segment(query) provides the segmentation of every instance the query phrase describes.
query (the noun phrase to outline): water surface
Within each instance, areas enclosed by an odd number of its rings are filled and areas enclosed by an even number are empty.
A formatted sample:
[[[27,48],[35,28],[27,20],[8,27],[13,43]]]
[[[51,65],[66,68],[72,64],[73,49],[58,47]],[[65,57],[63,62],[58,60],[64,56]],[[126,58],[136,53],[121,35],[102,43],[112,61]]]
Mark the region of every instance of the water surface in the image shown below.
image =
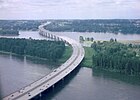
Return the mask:
[[[120,34],[108,33],[101,33],[87,32],[53,32],[54,34],[67,36],[78,41],[79,41],[79,36],[83,36],[85,38],[89,37],[93,37],[95,41],[96,40],[106,40],[107,41],[111,39],[111,38],[115,39],[115,37],[118,41],[121,40],[140,40],[140,34],[124,34],[118,33]]]
[[[55,34],[61,36],[66,36],[76,40],[77,41],[79,41],[79,36],[83,36],[85,38],[89,37],[93,37],[95,41],[96,40],[110,40],[112,38],[119,40],[140,40],[140,34],[124,34],[118,33],[120,34],[106,33],[102,33],[86,32],[52,32],[50,33]],[[33,39],[46,39],[46,38],[38,34],[38,31],[19,31],[19,36],[0,36],[1,37],[16,38],[24,38],[29,39],[31,37]]]
[[[20,89],[20,88],[24,87],[29,84],[50,73],[52,69],[56,68],[58,66],[47,65],[49,64],[45,62],[47,61],[40,61],[35,59],[33,60],[26,59],[26,57],[20,56],[15,56],[3,54],[0,54],[0,72],[1,82],[2,92],[2,96],[5,96],[15,91]]]
[[[55,89],[47,91],[43,94],[42,99],[43,100],[139,100],[140,96],[140,86],[135,84],[130,84],[129,82],[125,82],[121,81],[118,79],[108,77],[103,74],[101,75],[97,75],[92,69],[83,67],[78,69],[78,71],[74,71],[74,74],[69,75],[66,79],[55,87]],[[1,82],[2,92],[2,96],[5,96],[33,82],[43,76],[51,72],[51,70],[57,67],[58,66],[51,66],[47,64],[49,63],[45,61],[35,60],[30,60],[24,57],[18,57],[9,55],[1,54],[0,55],[0,72]],[[126,35],[122,34],[96,33],[88,33],[68,32],[53,32],[53,34],[62,35],[64,35],[79,41],[79,36],[89,37],[93,37],[96,40],[108,40],[111,38],[115,38],[118,40],[140,40],[140,35],[134,34],[128,34]],[[26,31],[20,31],[20,35],[18,36],[11,36],[9,37],[16,38],[30,38],[30,37],[34,39],[46,39],[38,34],[38,32]]]
[[[51,89],[45,93],[43,95],[41,99],[42,100],[139,100],[140,96],[140,86],[138,85],[130,84],[126,82],[121,81],[118,79],[112,78],[109,76],[104,74],[100,75],[95,75],[98,74],[91,69],[92,68],[87,68],[84,67],[80,68],[79,67],[78,71],[73,72],[71,75],[66,78],[65,78],[64,82],[60,82],[54,89]]]

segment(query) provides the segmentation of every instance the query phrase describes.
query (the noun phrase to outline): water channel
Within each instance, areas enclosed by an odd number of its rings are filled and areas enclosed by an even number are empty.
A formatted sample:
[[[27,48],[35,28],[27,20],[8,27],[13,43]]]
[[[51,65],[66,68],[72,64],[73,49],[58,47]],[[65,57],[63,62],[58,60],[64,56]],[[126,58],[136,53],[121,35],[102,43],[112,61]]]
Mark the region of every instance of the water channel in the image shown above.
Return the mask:
[[[110,76],[105,74],[95,74],[98,72],[96,72],[90,68],[82,67],[78,67],[72,74],[65,78],[65,80],[56,84],[55,88],[49,90],[45,92],[41,98],[41,100],[139,100],[140,96],[140,85],[130,83]],[[0,72],[1,84],[2,96],[5,96],[29,84],[45,75],[50,73],[52,69],[56,68],[58,66],[53,66],[49,64],[48,63],[48,62],[36,59],[31,59],[24,57],[9,55],[4,54],[0,54]],[[125,39],[126,40],[138,40],[140,39],[140,35],[128,35],[118,34],[118,36],[111,34],[112,35],[105,34],[107,35],[104,34],[101,36],[96,33],[93,34],[89,33],[85,33],[84,37],[88,37],[90,36],[95,38],[96,36],[96,40],[103,40],[101,39],[107,40],[111,38],[116,38],[121,40]],[[41,36],[36,32],[25,32],[21,31],[19,36],[16,36],[16,38],[26,38],[45,39],[45,38]],[[83,36],[84,33],[78,33],[75,35],[70,35],[70,32],[60,33],[57,32],[53,34],[55,34],[68,36],[78,41],[79,35]],[[115,36],[117,37],[112,37]]]

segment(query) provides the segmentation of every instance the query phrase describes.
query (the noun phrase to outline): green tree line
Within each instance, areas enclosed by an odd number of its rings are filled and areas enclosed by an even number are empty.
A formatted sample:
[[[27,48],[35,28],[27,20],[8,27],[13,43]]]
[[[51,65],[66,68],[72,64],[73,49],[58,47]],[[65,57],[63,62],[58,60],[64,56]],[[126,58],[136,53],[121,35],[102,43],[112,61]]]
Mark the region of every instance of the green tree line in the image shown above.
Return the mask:
[[[3,30],[19,30],[17,31],[22,30],[31,30],[35,31],[38,30],[38,26],[42,24],[40,23],[47,22],[44,20],[45,21],[41,20],[0,20],[0,29]]]
[[[49,60],[56,61],[61,58],[65,50],[65,43],[61,41],[55,41],[39,40],[27,39],[23,39],[7,38],[0,38],[0,51],[2,51],[14,53],[20,55],[27,55],[43,58],[45,58]]]
[[[19,35],[19,31],[15,30],[0,30],[0,35]]]
[[[52,31],[66,31],[83,32],[96,32],[109,33],[113,33],[118,34],[116,33],[131,34],[140,34],[140,20],[138,19],[130,19],[132,20],[126,19],[113,19],[109,20],[62,20],[54,21],[45,27],[49,30]]]
[[[140,75],[140,45],[125,44],[119,43],[118,42],[113,40],[112,38],[110,41],[111,42],[94,42],[91,47],[92,47],[94,52],[95,52],[92,58],[93,64],[93,65],[95,68],[99,68],[112,71],[118,72],[130,75]]]

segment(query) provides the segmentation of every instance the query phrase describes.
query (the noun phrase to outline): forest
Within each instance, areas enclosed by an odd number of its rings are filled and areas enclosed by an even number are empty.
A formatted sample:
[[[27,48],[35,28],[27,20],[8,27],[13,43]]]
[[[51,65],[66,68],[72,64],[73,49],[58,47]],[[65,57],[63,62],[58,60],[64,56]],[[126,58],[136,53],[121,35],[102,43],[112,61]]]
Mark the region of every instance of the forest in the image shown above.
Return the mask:
[[[44,21],[42,20],[0,20],[0,30],[16,30],[20,31],[18,30],[30,31],[28,30],[37,31],[38,30],[38,26],[42,24],[41,23],[45,22],[45,19]]]
[[[46,26],[46,29],[52,31],[61,32],[65,31],[72,32],[89,32],[106,33],[112,33],[116,34],[120,33],[127,34],[140,34],[140,19],[108,19],[97,19],[99,20],[93,19],[95,20],[0,20],[0,30],[15,30],[19,31],[20,30],[27,31],[31,30],[32,31],[36,31],[38,30],[38,26],[42,24],[42,23],[46,23],[47,21],[51,22],[50,24]]]
[[[93,68],[97,68],[107,70],[121,73],[129,75],[133,75],[140,76],[140,45],[126,44],[124,44],[120,43],[113,39],[111,39],[111,40],[107,42],[108,41],[100,42],[94,42],[91,46],[93,49],[93,53],[94,51],[92,59],[93,64]]]
[[[19,35],[19,31],[15,30],[0,30],[0,35]]]
[[[55,41],[39,40],[27,39],[23,39],[7,38],[0,38],[0,51],[9,52],[20,55],[25,55],[37,57],[43,58],[47,59],[51,61],[56,61],[61,58],[65,50],[65,43],[61,41]]]
[[[117,33],[130,34],[140,34],[140,19],[129,19],[131,20],[127,19],[113,19],[109,20],[61,20],[51,21],[53,22],[46,26],[47,29],[51,31],[56,31],[56,32],[60,31],[61,33],[61,31],[76,32],[89,32],[106,33],[112,33],[119,34]]]

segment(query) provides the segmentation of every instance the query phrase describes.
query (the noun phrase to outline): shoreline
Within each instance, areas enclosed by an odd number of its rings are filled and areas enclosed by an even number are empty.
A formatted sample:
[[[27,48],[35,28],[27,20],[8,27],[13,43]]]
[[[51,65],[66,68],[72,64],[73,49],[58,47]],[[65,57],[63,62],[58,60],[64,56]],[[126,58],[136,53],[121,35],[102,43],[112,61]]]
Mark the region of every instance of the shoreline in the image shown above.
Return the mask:
[[[0,34],[0,36],[19,36],[21,34]]]
[[[123,70],[111,69],[106,69],[102,68],[98,67],[100,68],[94,66],[93,62],[92,58],[93,60],[92,56],[95,54],[97,54],[93,48],[89,47],[84,47],[86,53],[85,54],[85,58],[82,63],[82,66],[89,68],[101,70],[108,71],[109,72],[123,74],[121,75],[126,74],[128,76],[132,76],[137,77],[138,74],[132,74],[124,73]],[[140,46],[140,40],[136,41],[132,41],[128,40],[130,41],[118,41],[118,43],[122,43],[127,46],[128,46],[129,43],[133,45],[133,43],[135,47],[135,44],[139,46]],[[133,51],[132,48],[131,50]],[[90,40],[89,42],[91,42]],[[105,57],[104,59],[106,59]]]
[[[21,55],[14,53],[2,51],[0,51],[0,54],[4,54],[9,55],[22,57],[26,57],[30,59],[41,60],[43,60],[49,62],[48,64],[49,64],[59,65],[63,63],[68,59],[69,59],[70,55],[71,57],[72,52],[72,48],[71,47],[67,47],[66,45],[66,49],[61,59],[58,59],[55,63],[54,61],[50,61],[49,59],[37,57],[37,56],[23,55]],[[57,63],[58,64],[56,64],[56,63]]]
[[[93,42],[92,41],[84,41],[82,44],[84,46],[85,52],[87,52],[86,54],[88,54],[88,55],[85,55],[84,61],[83,59],[82,66],[88,67],[87,68],[92,68],[92,63],[91,63],[92,62],[91,59],[88,59],[92,57],[88,57],[94,54],[92,53],[93,51],[92,51],[92,48],[90,47],[92,43],[100,41],[99,42],[103,42],[103,40],[94,40]],[[120,41],[116,41],[120,43],[123,43],[123,44],[135,44],[135,45],[140,45],[140,40],[120,40]],[[88,52],[91,52],[92,54],[88,54]],[[87,51],[89,51],[87,52]],[[85,43],[86,42],[86,43]],[[90,63],[90,64],[89,64]]]
[[[117,40],[117,42],[125,44],[130,44],[139,45],[140,44],[140,40]],[[81,44],[85,47],[90,47],[92,43],[96,42],[100,42],[109,41],[111,40],[96,40],[92,41],[83,41]]]

